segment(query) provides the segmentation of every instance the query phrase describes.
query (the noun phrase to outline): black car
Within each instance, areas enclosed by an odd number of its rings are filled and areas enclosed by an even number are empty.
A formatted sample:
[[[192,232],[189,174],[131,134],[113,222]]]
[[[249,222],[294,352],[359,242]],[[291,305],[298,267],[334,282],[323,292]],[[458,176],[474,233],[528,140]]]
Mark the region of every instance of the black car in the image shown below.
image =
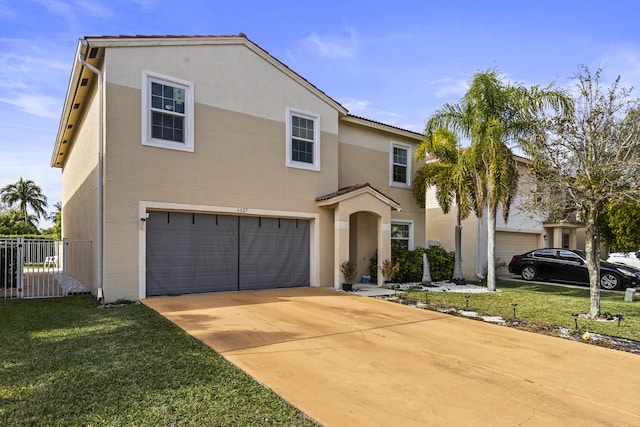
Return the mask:
[[[541,279],[575,283],[589,285],[589,277],[585,259],[586,259],[584,251],[565,249],[537,249],[521,255],[514,255],[508,267],[511,273],[521,275],[523,279],[528,280]],[[600,287],[608,290],[631,288],[640,286],[640,270],[634,267],[600,261]]]

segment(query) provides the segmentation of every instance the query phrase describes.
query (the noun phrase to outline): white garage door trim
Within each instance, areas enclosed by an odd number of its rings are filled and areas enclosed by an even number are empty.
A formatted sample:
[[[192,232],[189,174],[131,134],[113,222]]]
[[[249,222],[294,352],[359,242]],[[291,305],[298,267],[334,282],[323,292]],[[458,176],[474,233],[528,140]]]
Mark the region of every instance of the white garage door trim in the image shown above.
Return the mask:
[[[137,220],[139,225],[138,277],[139,275],[138,294],[141,299],[146,297],[146,229],[145,224],[147,210],[159,210],[219,214],[289,218],[310,219],[310,286],[315,287],[319,286],[319,233],[319,213],[283,211],[256,209],[245,207],[212,206],[146,201],[140,201]]]

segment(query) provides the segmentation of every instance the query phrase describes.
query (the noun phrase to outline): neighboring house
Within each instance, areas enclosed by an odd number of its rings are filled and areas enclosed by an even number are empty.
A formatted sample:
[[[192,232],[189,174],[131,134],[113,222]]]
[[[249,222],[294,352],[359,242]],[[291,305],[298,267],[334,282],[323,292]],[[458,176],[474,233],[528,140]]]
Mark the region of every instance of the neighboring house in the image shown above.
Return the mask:
[[[507,266],[513,255],[521,254],[533,249],[540,248],[555,247],[577,249],[584,249],[584,227],[574,221],[550,221],[547,216],[534,211],[531,205],[531,192],[535,187],[535,182],[529,173],[529,159],[514,155],[519,168],[519,177],[518,192],[512,203],[507,223],[504,221],[501,209],[497,211],[495,250],[497,273],[508,274]],[[464,277],[469,280],[486,277],[487,265],[487,232],[486,215],[479,219],[472,213],[462,224],[462,265]],[[444,215],[435,198],[435,188],[431,187],[427,192],[425,215],[427,241],[431,244],[438,244],[452,251],[455,247],[454,233],[455,221],[455,205],[448,214]]]
[[[340,264],[346,260],[356,261],[361,275],[367,274],[369,259],[377,255],[378,263],[390,256],[392,245],[411,248],[425,244],[424,211],[415,204],[410,183],[416,167],[415,149],[422,135],[352,115],[340,104],[242,35],[217,37],[86,37],[79,41],[51,163],[62,170],[63,237],[93,241],[93,283],[86,284],[104,301],[145,298],[149,296],[296,286],[341,286]]]

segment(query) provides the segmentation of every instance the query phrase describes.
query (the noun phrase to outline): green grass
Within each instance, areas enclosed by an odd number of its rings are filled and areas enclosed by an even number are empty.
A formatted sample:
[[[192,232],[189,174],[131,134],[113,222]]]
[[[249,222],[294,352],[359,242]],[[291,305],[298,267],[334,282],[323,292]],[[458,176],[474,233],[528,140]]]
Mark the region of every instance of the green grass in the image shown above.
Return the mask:
[[[588,288],[583,289],[523,282],[499,281],[496,288],[501,292],[489,293],[469,294],[469,309],[484,315],[500,316],[506,319],[514,317],[512,304],[516,304],[516,315],[519,319],[575,329],[574,314],[582,314],[589,313],[590,304]],[[580,330],[601,334],[626,338],[640,341],[640,301],[628,302],[624,302],[624,294],[602,291],[601,296],[601,313],[621,314],[625,317],[618,328],[617,322],[605,322],[578,317],[578,326]],[[464,293],[430,292],[412,291],[407,296],[408,298],[429,303],[434,306],[443,305],[463,309],[467,307]]]
[[[290,426],[315,425],[296,409],[235,367],[209,348],[146,306],[136,304],[100,309],[90,295],[63,298],[36,300],[0,300],[0,425],[22,426],[81,425],[120,426],[125,425],[148,426],[271,426],[275,425]]]

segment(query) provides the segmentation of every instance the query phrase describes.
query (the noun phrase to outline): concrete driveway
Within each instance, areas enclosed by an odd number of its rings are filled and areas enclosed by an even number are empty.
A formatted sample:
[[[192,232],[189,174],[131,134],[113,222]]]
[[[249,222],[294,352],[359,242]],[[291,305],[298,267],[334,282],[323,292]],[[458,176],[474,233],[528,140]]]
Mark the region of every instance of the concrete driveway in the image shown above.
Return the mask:
[[[326,426],[556,426],[635,426],[640,425],[640,356],[439,313],[407,307],[398,304],[321,288],[298,288],[292,289],[151,298],[142,301],[175,323],[320,423]]]

